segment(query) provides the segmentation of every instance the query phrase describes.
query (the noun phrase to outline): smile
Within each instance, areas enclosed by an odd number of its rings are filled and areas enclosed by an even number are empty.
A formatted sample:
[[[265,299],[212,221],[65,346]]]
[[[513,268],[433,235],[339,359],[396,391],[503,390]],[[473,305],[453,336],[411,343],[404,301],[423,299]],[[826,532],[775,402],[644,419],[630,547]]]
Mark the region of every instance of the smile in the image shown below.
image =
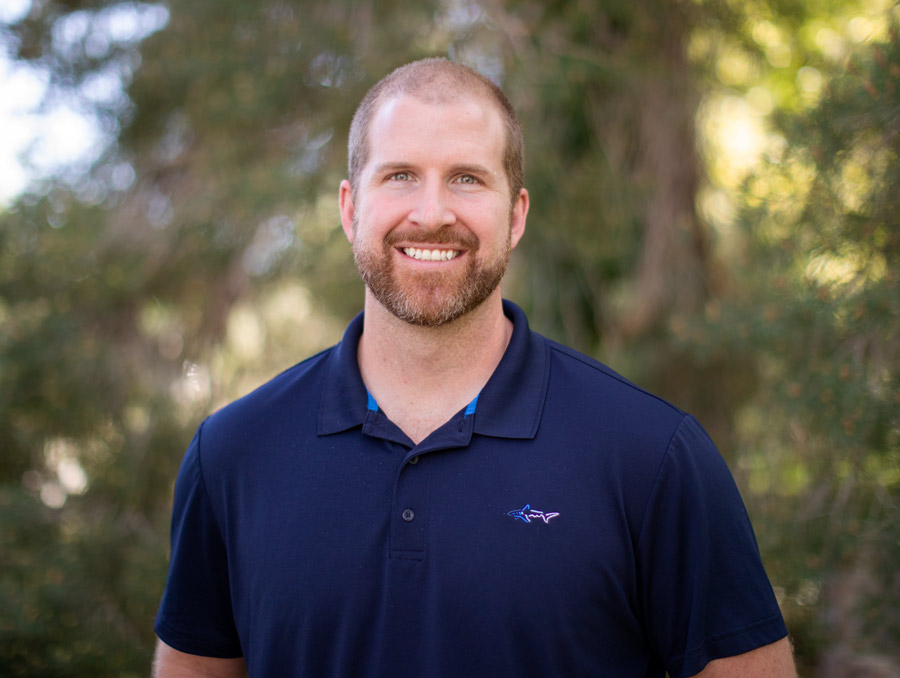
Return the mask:
[[[401,249],[406,255],[420,261],[448,261],[457,257],[461,253],[457,250],[425,249],[406,247]]]

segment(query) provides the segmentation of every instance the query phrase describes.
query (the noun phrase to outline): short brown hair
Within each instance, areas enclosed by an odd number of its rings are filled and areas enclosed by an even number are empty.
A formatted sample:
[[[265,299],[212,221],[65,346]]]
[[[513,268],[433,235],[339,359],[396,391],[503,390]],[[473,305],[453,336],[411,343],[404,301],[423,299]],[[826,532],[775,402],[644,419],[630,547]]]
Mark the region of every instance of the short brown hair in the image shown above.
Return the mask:
[[[511,194],[511,201],[515,200],[524,184],[524,142],[522,129],[512,105],[500,88],[487,78],[470,68],[443,58],[428,58],[409,63],[394,70],[370,89],[356,110],[350,129],[348,148],[348,169],[351,186],[356,191],[360,175],[369,157],[368,133],[371,122],[382,103],[391,98],[407,94],[435,102],[442,103],[455,100],[461,93],[484,98],[496,105],[503,119],[506,135],[503,161]]]

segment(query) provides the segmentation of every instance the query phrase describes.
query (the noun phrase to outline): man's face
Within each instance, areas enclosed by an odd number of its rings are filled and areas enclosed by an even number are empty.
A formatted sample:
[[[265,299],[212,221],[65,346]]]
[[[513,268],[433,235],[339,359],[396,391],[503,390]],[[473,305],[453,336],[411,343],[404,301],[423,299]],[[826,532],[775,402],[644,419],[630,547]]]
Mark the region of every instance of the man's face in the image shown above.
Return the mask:
[[[403,96],[384,102],[372,120],[369,132],[369,158],[354,192],[346,181],[341,184],[341,211],[343,227],[352,244],[356,263],[371,295],[395,316],[416,325],[437,326],[450,322],[477,307],[492,294],[499,294],[499,284],[507,266],[510,252],[523,233],[529,198],[524,190],[511,202],[503,163],[504,125],[495,107],[485,100],[465,96],[451,103],[430,103],[412,96]]]

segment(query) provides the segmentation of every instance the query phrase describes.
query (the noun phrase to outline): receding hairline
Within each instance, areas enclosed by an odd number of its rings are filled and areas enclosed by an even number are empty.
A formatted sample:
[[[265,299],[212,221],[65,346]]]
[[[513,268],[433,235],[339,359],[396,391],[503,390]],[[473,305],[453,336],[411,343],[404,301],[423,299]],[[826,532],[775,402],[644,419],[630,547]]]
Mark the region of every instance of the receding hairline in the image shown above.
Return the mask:
[[[441,104],[451,102],[461,95],[487,100],[497,105],[497,93],[502,94],[497,86],[484,76],[469,68],[442,58],[431,58],[410,63],[397,69],[377,85],[374,99],[375,109],[379,109],[385,101],[404,95],[410,95],[430,103]]]
[[[355,188],[369,154],[368,134],[373,120],[388,102],[406,96],[411,96],[427,103],[440,105],[467,99],[488,103],[499,115],[505,130],[504,153],[504,165],[512,194],[517,194],[522,185],[524,165],[522,130],[514,109],[501,89],[489,79],[471,68],[442,58],[430,58],[413,62],[397,68],[371,88],[358,107],[351,126],[349,144],[349,172],[351,185]]]

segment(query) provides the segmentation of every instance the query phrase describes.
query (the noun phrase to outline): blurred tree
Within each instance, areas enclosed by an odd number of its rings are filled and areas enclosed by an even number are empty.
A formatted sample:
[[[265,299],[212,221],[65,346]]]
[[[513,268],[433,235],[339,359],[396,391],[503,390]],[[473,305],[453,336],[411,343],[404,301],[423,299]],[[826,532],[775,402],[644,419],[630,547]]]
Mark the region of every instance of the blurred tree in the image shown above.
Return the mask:
[[[599,11],[580,2],[530,3],[488,3],[490,17],[506,40],[508,90],[526,95],[518,104],[528,131],[532,213],[513,281],[538,327],[585,351],[607,357],[614,366],[699,414],[734,465],[761,528],[762,546],[796,637],[803,671],[843,677],[857,670],[896,672],[900,584],[896,497],[900,478],[897,340],[898,328],[896,192],[898,120],[896,30],[888,33],[889,7],[868,11],[853,3],[614,3]],[[698,159],[694,125],[710,124],[715,106],[722,145]],[[884,45],[852,49],[873,39]],[[774,114],[773,130],[766,130],[766,117]]]
[[[229,317],[238,300],[261,300],[270,285],[285,303],[269,307],[273,317],[326,295],[317,315],[345,317],[358,308],[361,292],[334,213],[321,210],[318,199],[325,185],[333,200],[345,160],[343,142],[354,102],[385,70],[424,54],[434,7],[418,2],[190,2],[168,6],[107,1],[57,2],[34,2],[28,15],[3,33],[15,56],[45,69],[52,79],[48,96],[91,110],[113,141],[89,172],[48,180],[0,216],[0,523],[2,581],[0,601],[0,675],[145,675],[153,643],[152,620],[165,578],[171,486],[190,431],[232,386],[212,382],[209,361],[219,356],[217,375],[243,376],[213,349],[229,336]],[[300,337],[291,337],[278,355],[295,359],[338,338],[337,327],[309,318]],[[112,73],[128,88],[103,108],[86,99],[87,84]],[[150,12],[161,29],[148,37],[122,28]]]
[[[614,2],[601,8],[580,0],[266,1],[208,0],[161,5],[107,0],[42,0],[24,19],[0,31],[15,56],[51,74],[51,96],[90,110],[112,141],[89,171],[47,180],[0,217],[0,675],[145,675],[153,642],[152,621],[165,576],[171,485],[189,435],[206,412],[337,338],[346,319],[361,307],[362,293],[336,213],[336,186],[344,173],[346,133],[353,108],[368,87],[394,66],[421,56],[446,54],[475,66],[504,85],[526,126],[533,212],[509,279],[508,293],[528,307],[534,327],[594,355],[699,414],[734,463],[806,668],[889,654],[897,635],[898,392],[897,218],[890,202],[898,187],[897,37],[857,52],[849,75],[844,31],[866,33],[855,2]],[[721,112],[778,114],[765,142],[768,166],[752,160],[736,171],[733,153],[710,148],[707,126],[748,121]],[[745,140],[729,126],[726,140]]]
[[[529,152],[528,183],[532,198],[529,235],[521,242],[510,285],[538,328],[565,343],[602,358],[638,382],[701,415],[714,437],[729,449],[729,413],[746,389],[743,365],[733,365],[727,376],[721,362],[699,362],[670,342],[669,327],[672,318],[692,318],[715,292],[717,263],[711,250],[709,230],[694,206],[705,173],[697,150],[696,119],[704,91],[704,67],[691,59],[686,46],[699,27],[716,26],[722,34],[735,28],[737,13],[714,3],[612,2],[600,8],[576,0],[545,3],[520,0],[504,3],[485,3],[492,26],[504,36],[505,82],[524,121]]]
[[[582,2],[557,2],[544,6],[526,1],[509,4],[498,24],[507,27],[514,66],[509,68],[508,89],[529,94],[520,106],[528,132],[535,223],[541,224],[526,242],[529,273],[528,293],[538,323],[559,329],[569,342],[594,353],[602,342],[611,348],[652,331],[666,318],[665,307],[690,309],[706,296],[706,236],[695,214],[694,199],[701,171],[695,150],[694,119],[699,100],[695,67],[688,62],[682,45],[702,13],[687,3],[613,2],[600,11]]]
[[[709,326],[692,337],[711,337],[695,345],[705,352],[715,341],[730,354],[752,353],[758,365],[759,390],[739,416],[740,460],[755,504],[767,519],[765,548],[779,554],[774,577],[786,587],[784,609],[809,636],[798,639],[807,660],[820,654],[822,675],[852,675],[849,670],[876,662],[895,674],[900,668],[900,569],[900,294],[900,215],[895,204],[900,185],[900,16],[895,16],[885,40],[858,49],[824,85],[819,103],[775,118],[784,149],[746,181],[741,217],[743,252],[730,293],[707,309]]]

